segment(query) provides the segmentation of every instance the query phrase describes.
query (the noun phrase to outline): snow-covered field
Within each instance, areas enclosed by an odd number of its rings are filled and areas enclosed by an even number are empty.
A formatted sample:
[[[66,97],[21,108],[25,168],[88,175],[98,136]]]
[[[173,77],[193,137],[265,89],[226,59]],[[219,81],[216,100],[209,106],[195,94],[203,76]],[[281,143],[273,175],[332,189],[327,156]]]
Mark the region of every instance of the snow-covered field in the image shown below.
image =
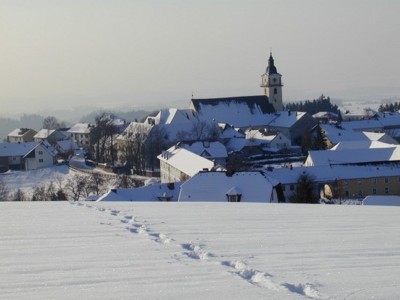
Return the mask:
[[[46,186],[52,181],[56,186],[60,180],[63,184],[76,173],[70,171],[67,165],[62,165],[60,166],[55,166],[50,168],[46,168],[29,171],[9,171],[0,175],[0,179],[5,183],[7,187],[11,192],[15,192],[17,189],[21,189],[30,199],[36,186],[41,185]]]
[[[0,299],[400,299],[400,227],[398,222],[400,207],[337,206],[277,204],[215,203],[121,203],[7,202],[0,205]]]

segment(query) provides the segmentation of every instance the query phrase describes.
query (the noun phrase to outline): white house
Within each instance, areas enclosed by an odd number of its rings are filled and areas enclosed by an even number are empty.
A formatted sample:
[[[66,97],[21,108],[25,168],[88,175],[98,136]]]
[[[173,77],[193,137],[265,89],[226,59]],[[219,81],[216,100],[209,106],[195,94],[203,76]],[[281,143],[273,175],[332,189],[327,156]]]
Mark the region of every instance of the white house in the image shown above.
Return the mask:
[[[333,165],[365,164],[372,163],[378,163],[395,162],[400,161],[400,146],[393,145],[392,147],[376,148],[366,148],[335,150],[329,150],[309,151],[307,158],[305,162],[305,166],[310,167],[308,166]]]
[[[86,148],[90,147],[89,146],[90,138],[90,130],[93,125],[92,125],[88,123],[77,123],[67,131],[71,136],[72,141],[79,147]]]
[[[181,147],[177,146],[174,146],[163,152],[157,157],[160,161],[160,172],[161,182],[165,183],[172,182],[177,182],[184,181],[190,178],[202,170],[211,170],[214,166],[214,162],[196,154]]]
[[[217,141],[213,142],[209,141],[197,141],[195,142],[183,142],[179,143],[179,147],[181,147],[209,160],[213,161],[217,164],[224,167],[226,166],[226,160],[228,156],[226,148],[223,144]]]
[[[46,141],[53,145],[58,141],[60,141],[64,140],[68,138],[68,136],[62,132],[58,130],[45,129],[41,129],[33,137],[35,142],[42,142]]]
[[[282,149],[286,149],[291,147],[291,143],[290,139],[283,134],[279,132],[273,134],[261,129],[262,130],[258,130],[250,129],[245,132],[246,136],[246,140],[248,140],[248,145],[257,145],[270,151],[278,151]]]
[[[37,132],[35,130],[28,128],[18,128],[14,130],[7,135],[7,141],[10,143],[17,143],[30,142],[34,140],[34,136]]]
[[[273,202],[278,202],[274,186],[277,182],[260,172],[240,172],[229,174],[225,172],[215,171],[204,171],[197,174],[182,184],[178,200],[184,202],[196,201],[215,202],[262,202],[266,203]]]
[[[25,170],[25,171],[49,167],[54,165],[54,160],[55,154],[50,146],[43,143],[31,142],[27,142],[25,143],[0,143],[0,169],[6,170],[10,169],[19,170]]]
[[[176,182],[174,183],[156,183],[149,185],[141,187],[135,188],[127,188],[111,189],[105,194],[99,197],[97,201],[102,201],[106,202],[111,201],[136,201],[140,202],[147,201],[177,201],[180,189],[181,182]]]

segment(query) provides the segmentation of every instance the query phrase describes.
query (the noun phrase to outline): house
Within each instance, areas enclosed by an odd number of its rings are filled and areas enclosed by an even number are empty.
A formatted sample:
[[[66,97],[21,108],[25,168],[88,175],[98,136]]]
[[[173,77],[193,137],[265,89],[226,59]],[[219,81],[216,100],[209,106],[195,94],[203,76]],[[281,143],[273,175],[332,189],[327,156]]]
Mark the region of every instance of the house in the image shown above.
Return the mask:
[[[298,145],[300,141],[305,135],[309,135],[311,131],[317,124],[317,122],[312,116],[305,112],[296,112],[286,111],[273,114],[275,117],[270,121],[266,127],[271,131],[280,132],[284,135],[290,140],[292,144],[296,144]]]
[[[7,141],[10,143],[21,143],[34,141],[34,136],[37,132],[35,130],[28,128],[17,128],[7,135]]]
[[[135,188],[124,188],[112,189],[105,194],[101,196],[97,199],[98,202],[119,201],[141,201],[139,202],[148,201],[177,201],[180,189],[181,184],[179,181],[174,183],[156,183],[149,185],[141,187]]]
[[[54,145],[56,142],[64,140],[68,138],[68,137],[65,133],[58,130],[42,129],[41,129],[33,137],[35,142],[42,142],[46,141],[52,145]]]
[[[176,145],[163,152],[157,157],[160,161],[160,174],[162,183],[177,182],[184,181],[192,177],[200,171],[205,170],[211,170],[214,166],[214,162],[183,148]]]
[[[59,141],[55,144],[55,148],[58,153],[58,155],[65,159],[66,159],[74,155],[76,150],[79,148],[77,146],[73,141],[69,140],[61,140],[63,141]]]
[[[181,147],[198,155],[212,161],[217,165],[224,167],[226,166],[226,160],[228,156],[225,146],[221,143],[217,141],[197,141],[193,142],[180,142],[177,146]]]
[[[182,184],[179,196],[178,201],[183,202],[199,201],[210,202],[262,202],[266,203],[273,202],[278,202],[277,194],[274,189],[275,181],[269,178],[264,174],[260,172],[239,172],[231,174],[225,172],[215,171],[203,171],[198,173]]]
[[[88,123],[78,123],[73,126],[66,132],[71,135],[71,139],[78,147],[83,148],[89,148],[90,140],[90,130],[94,126]]]
[[[250,129],[245,131],[247,143],[249,145],[257,145],[261,147],[266,151],[272,152],[276,152],[281,150],[286,149],[291,147],[291,141],[283,134],[279,132],[275,133],[271,133],[266,130],[259,129],[259,130]]]
[[[388,162],[395,162],[400,161],[400,146],[393,145],[392,147],[388,146],[383,147],[379,148],[360,148],[356,149],[346,148],[348,149],[310,151],[307,157],[304,165],[308,167],[313,166],[319,166],[324,165],[328,166],[335,165],[343,165],[366,164],[380,164]]]
[[[218,123],[218,126],[220,130],[218,137],[218,140],[222,142],[225,146],[231,139],[236,138],[234,139],[238,138],[245,139],[245,134],[238,128],[233,127],[233,126],[226,123]]]
[[[6,170],[10,169],[15,170],[24,170],[26,171],[50,167],[54,164],[54,160],[55,154],[50,145],[42,142],[39,143],[35,142],[28,142],[24,143],[0,143],[0,170]]]
[[[340,142],[355,141],[373,141],[371,140],[379,141],[387,143],[397,144],[397,141],[389,136],[389,135],[382,132],[378,133],[373,132],[369,131],[356,131],[351,128],[345,128],[339,125],[325,124],[321,124],[320,126],[324,136],[324,137],[329,149]]]
[[[400,163],[387,163],[379,165],[368,164],[364,165],[324,165],[312,167],[279,168],[267,170],[266,174],[279,182],[286,201],[289,201],[290,197],[294,194],[300,175],[307,173],[315,180],[315,193],[327,198],[348,199],[361,199],[368,195],[400,195]]]

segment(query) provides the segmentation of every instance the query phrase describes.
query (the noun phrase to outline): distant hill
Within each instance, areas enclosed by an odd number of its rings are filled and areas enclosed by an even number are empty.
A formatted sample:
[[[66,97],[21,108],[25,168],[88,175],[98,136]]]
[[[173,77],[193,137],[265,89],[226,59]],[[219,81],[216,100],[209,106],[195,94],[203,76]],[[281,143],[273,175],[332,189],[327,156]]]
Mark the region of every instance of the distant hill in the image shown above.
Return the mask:
[[[0,117],[0,137],[1,141],[5,140],[8,134],[12,131],[17,128],[31,128],[38,131],[40,129],[41,129],[43,123],[44,117],[39,115],[33,114],[31,115],[25,114],[20,117],[20,119],[15,119],[3,117]]]
[[[140,110],[120,111],[100,110],[96,110],[80,118],[80,122],[86,122],[93,123],[95,119],[95,117],[99,115],[104,112],[111,113],[119,117],[120,118],[124,119],[128,122],[131,122],[136,120],[141,122],[144,118],[153,113],[154,112],[144,110]]]

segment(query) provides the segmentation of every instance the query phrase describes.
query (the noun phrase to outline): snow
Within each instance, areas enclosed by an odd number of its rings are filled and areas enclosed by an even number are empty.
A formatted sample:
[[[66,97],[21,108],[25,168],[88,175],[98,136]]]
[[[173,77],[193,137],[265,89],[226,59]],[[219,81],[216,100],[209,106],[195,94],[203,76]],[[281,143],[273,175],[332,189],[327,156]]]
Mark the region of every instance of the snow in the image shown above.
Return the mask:
[[[19,188],[25,193],[30,199],[36,186],[47,186],[51,181],[57,185],[58,179],[65,183],[68,178],[72,177],[74,173],[69,171],[68,166],[64,165],[61,166],[55,166],[50,168],[46,168],[28,171],[9,171],[0,175],[0,180],[5,183],[6,187],[12,192],[14,192]]]
[[[23,202],[19,203],[1,203],[0,218],[0,298],[5,299],[265,299],[395,299],[400,297],[400,245],[398,219],[400,207],[348,206],[228,203],[109,203]]]
[[[183,148],[174,146],[163,152],[157,157],[160,161],[168,163],[171,166],[190,176],[193,176],[200,171],[204,169],[210,169],[215,165],[212,161],[205,158]]]
[[[363,205],[371,205],[390,206],[400,206],[400,197],[398,196],[393,196],[385,195],[387,196],[377,195],[369,195],[371,196],[367,196],[363,201]]]

